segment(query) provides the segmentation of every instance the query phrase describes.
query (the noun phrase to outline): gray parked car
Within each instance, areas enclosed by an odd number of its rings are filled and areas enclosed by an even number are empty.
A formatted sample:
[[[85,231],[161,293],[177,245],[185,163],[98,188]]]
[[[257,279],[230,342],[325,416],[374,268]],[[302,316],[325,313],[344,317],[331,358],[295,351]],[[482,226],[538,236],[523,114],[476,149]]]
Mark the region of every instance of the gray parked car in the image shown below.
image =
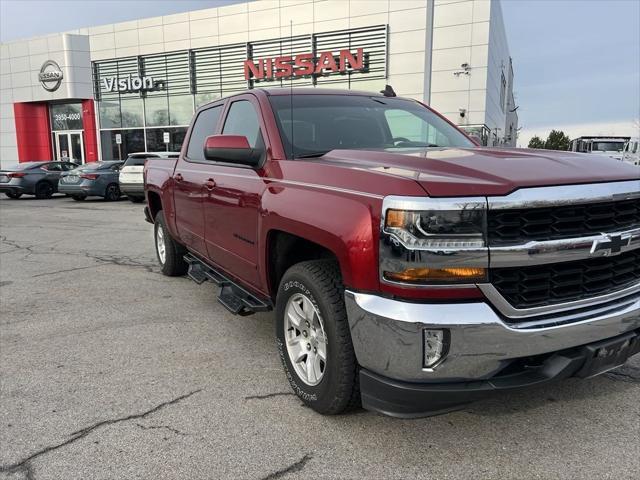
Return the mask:
[[[120,161],[105,161],[103,162],[94,162],[88,163],[68,172],[63,173],[58,184],[58,191],[72,197],[75,200],[80,201],[89,196],[100,196],[109,201],[114,201],[119,199],[122,194],[119,187],[118,179],[119,171],[124,162]]]
[[[8,198],[16,199],[20,198],[23,194],[34,195],[38,198],[42,199],[51,197],[57,190],[59,179],[62,173],[78,167],[76,163],[55,161],[38,161],[36,162],[25,162],[0,170],[0,192],[4,193]]]

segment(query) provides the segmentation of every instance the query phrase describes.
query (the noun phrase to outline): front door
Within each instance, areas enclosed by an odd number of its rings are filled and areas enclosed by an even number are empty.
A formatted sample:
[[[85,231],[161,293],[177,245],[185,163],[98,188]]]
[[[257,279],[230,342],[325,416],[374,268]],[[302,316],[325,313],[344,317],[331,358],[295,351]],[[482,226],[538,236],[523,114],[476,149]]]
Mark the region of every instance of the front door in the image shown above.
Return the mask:
[[[82,131],[73,132],[61,131],[55,133],[56,160],[61,161],[71,161],[80,164],[84,163],[84,152],[83,135]]]

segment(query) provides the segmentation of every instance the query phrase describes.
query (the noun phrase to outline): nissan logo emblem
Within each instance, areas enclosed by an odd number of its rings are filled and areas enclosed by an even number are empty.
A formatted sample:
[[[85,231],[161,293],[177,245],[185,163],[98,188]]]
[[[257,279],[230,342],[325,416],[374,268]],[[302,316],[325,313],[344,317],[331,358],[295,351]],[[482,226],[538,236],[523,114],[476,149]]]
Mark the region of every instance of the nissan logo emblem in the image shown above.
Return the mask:
[[[38,77],[44,89],[48,91],[52,92],[56,90],[60,87],[63,77],[63,73],[60,67],[55,61],[51,60],[47,60],[42,66],[39,73]]]

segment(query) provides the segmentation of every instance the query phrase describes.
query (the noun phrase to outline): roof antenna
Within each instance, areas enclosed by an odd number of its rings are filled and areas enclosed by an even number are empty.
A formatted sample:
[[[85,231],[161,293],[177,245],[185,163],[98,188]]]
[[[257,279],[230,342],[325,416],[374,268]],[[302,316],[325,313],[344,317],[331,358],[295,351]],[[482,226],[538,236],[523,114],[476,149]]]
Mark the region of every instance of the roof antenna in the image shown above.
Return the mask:
[[[292,67],[290,79],[290,115],[291,133],[290,137],[291,141],[292,161],[295,157],[294,131],[293,114],[294,111],[293,106],[293,84],[294,70],[295,66],[293,62],[293,38],[292,23],[292,19],[290,19],[290,54]]]
[[[387,85],[389,84],[385,85],[385,89],[380,91],[380,93],[384,95],[386,97],[395,97],[397,96],[391,85]]]

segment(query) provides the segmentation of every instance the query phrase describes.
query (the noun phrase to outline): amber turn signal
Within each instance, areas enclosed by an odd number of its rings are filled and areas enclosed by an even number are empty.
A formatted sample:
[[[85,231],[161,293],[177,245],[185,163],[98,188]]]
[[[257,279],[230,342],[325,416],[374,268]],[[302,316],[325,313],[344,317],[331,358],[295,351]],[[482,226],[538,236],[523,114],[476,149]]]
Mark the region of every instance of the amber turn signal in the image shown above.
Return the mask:
[[[407,269],[401,272],[384,272],[385,279],[396,281],[415,283],[434,281],[454,281],[458,282],[462,280],[473,281],[478,281],[486,279],[486,269],[482,268],[475,268],[466,267],[462,268],[444,268],[440,269],[424,268],[413,268]]]
[[[401,228],[406,225],[407,217],[407,211],[388,209],[386,216],[386,227],[397,228]]]

